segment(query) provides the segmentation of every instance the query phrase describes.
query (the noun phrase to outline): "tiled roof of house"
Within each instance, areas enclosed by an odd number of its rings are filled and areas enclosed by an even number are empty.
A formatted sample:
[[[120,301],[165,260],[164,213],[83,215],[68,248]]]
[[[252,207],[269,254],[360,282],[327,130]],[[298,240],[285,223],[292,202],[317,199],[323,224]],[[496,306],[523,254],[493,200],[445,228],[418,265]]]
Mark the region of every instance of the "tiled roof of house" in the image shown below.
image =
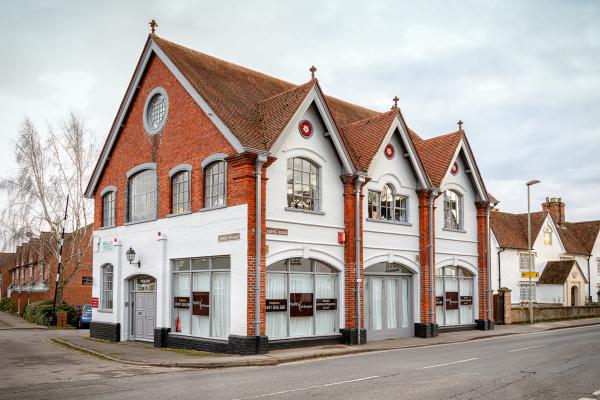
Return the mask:
[[[582,242],[580,237],[566,224],[562,226],[557,226],[557,231],[564,246],[567,253],[572,254],[587,255],[591,253],[588,251]]]
[[[576,260],[563,260],[559,261],[550,261],[546,263],[544,270],[537,283],[540,284],[556,284],[561,285],[565,283],[571,271],[576,263]],[[581,274],[584,278],[585,280],[585,275]],[[581,273],[581,269],[579,272]]]
[[[497,211],[492,211],[490,214],[490,225],[495,237],[500,247],[505,248],[524,250],[528,248],[527,227],[527,214],[514,214]],[[543,212],[533,212],[531,216],[532,243],[539,233],[539,232],[548,213]]]
[[[579,240],[582,249],[586,250],[586,254],[590,254],[592,251],[595,243],[600,232],[600,221],[584,221],[586,222],[565,223],[565,225],[569,231],[573,233],[575,237]]]
[[[411,134],[415,143],[416,150],[431,181],[434,186],[439,187],[448,170],[456,152],[457,147],[464,135],[464,131],[458,131],[424,140],[419,137],[413,131]]]

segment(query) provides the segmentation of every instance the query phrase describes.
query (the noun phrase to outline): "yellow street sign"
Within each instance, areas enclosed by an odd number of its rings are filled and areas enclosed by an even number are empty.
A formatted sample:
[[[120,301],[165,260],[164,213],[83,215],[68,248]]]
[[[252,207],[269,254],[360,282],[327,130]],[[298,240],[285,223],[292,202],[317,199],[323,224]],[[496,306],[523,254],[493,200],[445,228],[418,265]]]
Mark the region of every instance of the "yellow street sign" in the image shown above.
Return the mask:
[[[531,278],[539,278],[540,274],[539,272],[533,271],[530,272],[528,271],[524,272],[521,272],[521,278],[526,278],[524,279]]]

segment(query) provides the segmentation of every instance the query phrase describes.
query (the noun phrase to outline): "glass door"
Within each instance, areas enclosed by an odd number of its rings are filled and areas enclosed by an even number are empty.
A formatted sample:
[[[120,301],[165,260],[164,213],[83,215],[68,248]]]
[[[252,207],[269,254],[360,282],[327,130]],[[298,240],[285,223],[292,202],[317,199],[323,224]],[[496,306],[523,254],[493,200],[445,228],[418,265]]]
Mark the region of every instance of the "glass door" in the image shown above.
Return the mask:
[[[367,276],[365,290],[365,308],[366,312],[365,319],[369,337],[378,338],[412,336],[412,318],[410,310],[411,298],[411,293],[410,276],[392,276]]]

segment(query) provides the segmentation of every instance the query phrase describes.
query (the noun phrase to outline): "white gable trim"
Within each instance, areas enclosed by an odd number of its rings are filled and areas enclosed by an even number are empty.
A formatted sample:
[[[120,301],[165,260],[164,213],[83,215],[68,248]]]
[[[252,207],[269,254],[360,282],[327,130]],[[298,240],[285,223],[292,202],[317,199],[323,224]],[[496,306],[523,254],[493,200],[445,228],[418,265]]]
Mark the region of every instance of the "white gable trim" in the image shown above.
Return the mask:
[[[483,181],[482,177],[480,175],[478,170],[475,165],[474,157],[469,148],[465,143],[464,138],[461,138],[460,142],[450,163],[442,181],[442,187],[444,182],[451,172],[452,167],[454,163],[457,159],[461,151],[463,151],[465,155],[466,162],[470,171],[470,180],[475,184],[475,188],[479,196],[478,201],[488,201],[488,197]]]
[[[566,249],[564,245],[558,232],[559,227],[553,221],[549,214],[547,214],[543,223],[536,237],[532,239],[532,248],[537,241],[537,240],[541,238],[542,244],[543,247],[543,241],[544,229],[546,225],[549,225],[552,231],[553,236],[557,239],[563,253],[566,253]]]
[[[322,94],[316,84],[309,92],[288,123],[280,135],[270,149],[271,154],[277,154],[284,142],[286,136],[298,122],[300,118],[304,115],[312,103],[314,103],[321,117],[325,124],[326,130],[332,140],[335,149],[340,157],[345,173],[352,174],[356,171],[349,155],[341,139],[341,137],[335,126],[333,119],[326,105]]]
[[[123,125],[123,122],[134,96],[139,88],[139,83],[147,66],[149,60],[153,52],[162,61],[199,106],[215,125],[237,152],[240,153],[245,150],[241,143],[210,107],[161,49],[150,37],[147,41],[139,61],[133,75],[110,131],[97,163],[92,174],[84,195],[88,198],[91,198],[98,184],[99,179],[108,159],[110,153],[116,141],[116,139]]]
[[[374,163],[376,157],[379,157],[383,152],[385,147],[390,140],[397,128],[400,135],[401,140],[408,151],[410,161],[417,176],[417,189],[423,189],[430,188],[431,186],[430,182],[417,154],[412,141],[409,135],[407,126],[401,118],[397,116],[392,123],[375,156],[370,163],[368,169],[370,171]],[[395,156],[403,156],[402,154],[398,154]]]

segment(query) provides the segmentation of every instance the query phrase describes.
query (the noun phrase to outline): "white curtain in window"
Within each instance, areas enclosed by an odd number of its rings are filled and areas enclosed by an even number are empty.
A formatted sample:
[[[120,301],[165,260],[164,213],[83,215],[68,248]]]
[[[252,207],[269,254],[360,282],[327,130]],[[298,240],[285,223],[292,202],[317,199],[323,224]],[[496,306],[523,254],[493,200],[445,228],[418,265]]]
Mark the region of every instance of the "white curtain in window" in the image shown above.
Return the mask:
[[[459,324],[459,309],[451,310],[446,309],[446,325],[455,325]],[[449,278],[445,278],[445,293],[452,292],[458,292],[458,278]]]
[[[473,323],[474,318],[473,313],[473,305],[463,305],[459,305],[460,316],[460,324],[466,324]],[[473,304],[473,279],[469,278],[462,278],[460,281],[460,291],[459,296],[470,296]],[[459,304],[460,304],[460,297],[459,298]]]
[[[287,318],[288,314],[286,310],[279,312],[266,312],[266,333],[269,338],[279,338],[287,336]],[[286,299],[288,298],[286,285],[287,275],[285,274],[267,273],[266,299]]]
[[[226,338],[229,336],[230,322],[230,272],[215,272],[213,275],[213,287],[211,311],[212,315],[213,329],[212,336],[222,338]]]
[[[439,305],[436,305],[436,321],[438,325],[445,325],[445,323],[443,311],[443,306]],[[435,286],[436,297],[443,297],[443,278],[439,277],[436,277],[436,288]],[[440,270],[436,270],[436,274],[441,274],[443,270],[439,269]],[[429,295],[427,294],[422,294],[422,296],[425,295]]]
[[[203,336],[208,337],[210,334],[209,325],[210,327],[210,316],[206,316],[192,315],[192,335],[197,336]],[[210,290],[209,272],[194,272],[192,286],[193,292],[209,292]],[[213,313],[212,312],[212,305],[210,305],[209,310],[209,314]],[[190,300],[193,301],[193,298]],[[192,314],[194,313],[190,311]]]
[[[190,297],[190,273],[177,273],[176,276],[176,280],[175,297]],[[187,308],[175,308],[174,317],[179,319],[180,329],[180,333],[190,334],[190,323],[191,309]],[[190,303],[191,305],[191,298]]]
[[[313,334],[313,317],[290,317],[290,336],[307,336]],[[290,274],[290,293],[313,293],[313,281],[312,275],[304,274]]]
[[[316,310],[316,334],[335,334],[335,327],[336,315],[337,311],[331,310],[326,310],[320,311]],[[322,298],[335,298],[335,276],[331,275],[316,275],[316,291],[315,296],[317,299]]]
[[[398,310],[399,306],[398,291],[398,279],[386,279],[385,291],[386,311],[386,329],[394,329],[398,328]]]
[[[383,278],[371,278],[372,305],[372,330],[378,330],[383,329],[383,323],[384,319],[383,312]]]
[[[409,278],[403,277],[405,278],[401,278],[401,289],[400,293],[401,297],[401,327],[404,328],[408,327],[409,321],[409,306],[410,302],[409,295]]]

